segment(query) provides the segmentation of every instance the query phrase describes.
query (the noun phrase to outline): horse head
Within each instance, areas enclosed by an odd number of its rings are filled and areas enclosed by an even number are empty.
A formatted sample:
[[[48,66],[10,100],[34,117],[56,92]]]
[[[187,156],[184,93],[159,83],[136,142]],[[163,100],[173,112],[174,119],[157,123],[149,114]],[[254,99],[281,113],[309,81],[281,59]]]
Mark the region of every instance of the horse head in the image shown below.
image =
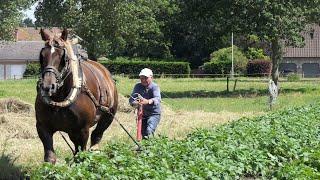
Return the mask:
[[[65,43],[67,39],[67,31],[68,30],[64,29],[61,34],[55,34],[48,30],[41,29],[40,32],[42,38],[45,42],[45,46],[40,52],[40,56],[39,61],[40,59],[41,70],[40,89],[42,94],[49,97],[55,94],[61,85],[62,81],[68,70],[68,61],[67,54],[65,48]]]

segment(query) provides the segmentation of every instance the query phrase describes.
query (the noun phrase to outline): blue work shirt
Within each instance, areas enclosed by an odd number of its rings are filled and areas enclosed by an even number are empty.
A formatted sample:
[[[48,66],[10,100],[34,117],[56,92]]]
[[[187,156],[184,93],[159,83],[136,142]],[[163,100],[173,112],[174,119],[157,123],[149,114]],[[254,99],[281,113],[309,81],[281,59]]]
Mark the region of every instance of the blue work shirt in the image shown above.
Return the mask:
[[[156,83],[152,82],[151,83],[148,87],[143,86],[141,83],[137,83],[134,88],[132,92],[130,99],[129,97],[129,102],[132,106],[132,104],[134,101],[135,100],[131,97],[136,97],[138,96],[134,93],[139,93],[143,98],[148,99],[152,99],[153,101],[153,103],[151,104],[143,105],[143,114],[145,117],[148,116],[159,114],[161,114],[161,109],[160,104],[161,100],[160,89],[158,85]]]

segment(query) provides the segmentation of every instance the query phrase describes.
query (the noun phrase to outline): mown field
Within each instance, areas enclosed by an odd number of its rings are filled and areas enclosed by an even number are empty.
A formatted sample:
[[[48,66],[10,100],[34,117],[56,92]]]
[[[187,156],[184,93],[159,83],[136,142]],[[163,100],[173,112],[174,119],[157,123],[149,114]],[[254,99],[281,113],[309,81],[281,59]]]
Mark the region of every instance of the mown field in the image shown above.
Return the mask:
[[[285,120],[286,124],[280,125],[284,127],[289,126],[292,121],[300,120],[313,121],[313,116],[306,114],[316,114],[317,109],[310,113],[299,108],[292,110],[292,108],[302,106],[315,107],[308,104],[316,104],[319,100],[318,96],[320,89],[318,81],[288,82],[284,81],[280,82],[281,92],[272,112],[268,109],[268,84],[266,79],[255,80],[244,78],[238,80],[235,90],[233,91],[234,81],[230,81],[229,87],[230,92],[226,91],[226,79],[215,79],[209,78],[197,79],[185,78],[181,79],[165,78],[159,78],[155,80],[161,86],[163,101],[163,116],[157,132],[160,137],[146,143],[147,150],[137,155],[131,151],[133,144],[115,122],[106,132],[102,143],[103,151],[97,154],[84,153],[72,160],[69,149],[59,135],[55,137],[55,146],[59,161],[58,166],[40,166],[43,154],[42,145],[36,134],[34,113],[28,114],[7,113],[0,115],[0,129],[3,133],[0,137],[0,148],[2,155],[0,162],[0,168],[17,175],[24,171],[29,172],[33,177],[59,179],[64,179],[69,174],[79,179],[98,178],[102,173],[106,175],[100,178],[118,177],[153,178],[175,178],[179,179],[200,177],[205,178],[212,176],[221,177],[269,177],[276,176],[273,170],[268,168],[282,168],[284,163],[296,162],[304,166],[304,161],[300,163],[301,151],[287,159],[283,158],[259,145],[260,150],[264,152],[261,156],[267,162],[259,163],[262,159],[257,159],[258,155],[251,154],[253,144],[249,145],[244,153],[238,149],[243,143],[245,136],[238,137],[232,133],[237,128],[242,129],[239,134],[258,134],[270,115],[275,119]],[[0,81],[0,99],[11,97],[33,104],[36,92],[35,88],[36,80],[30,78],[29,80],[7,81]],[[123,96],[129,95],[134,85],[138,80],[121,77],[116,77],[118,89]],[[135,134],[134,112],[127,113],[119,112],[117,116],[128,129],[130,133]],[[258,119],[262,123],[253,124],[250,130],[246,129],[248,125],[239,125],[235,123],[229,123],[242,117],[249,117],[243,121],[252,123]],[[297,131],[293,132],[289,131],[280,136],[284,138],[290,135],[302,137],[309,133],[295,135]],[[151,162],[158,162],[165,165],[161,170],[150,164],[149,159],[155,159]],[[306,153],[316,146],[306,147],[299,141],[295,148],[309,149]],[[269,158],[278,158],[279,163],[274,166],[270,166]],[[237,164],[239,159],[244,161],[244,167],[233,167],[232,163]],[[264,139],[273,139],[262,135],[252,142],[258,143]],[[227,159],[222,165],[211,156]],[[239,144],[230,146],[224,142],[231,139]],[[118,174],[114,167],[119,167],[128,174]],[[204,145],[219,142],[225,144],[217,147]],[[93,171],[97,164],[103,164],[101,171]],[[225,127],[232,128],[224,134],[218,130]],[[183,158],[197,156],[203,158],[192,160]],[[296,111],[300,118],[288,116]],[[137,161],[140,168],[136,169],[131,165],[137,165],[131,161]],[[282,112],[287,112],[288,107],[290,112],[287,116],[283,116]],[[289,171],[294,166],[290,166],[282,171]],[[137,177],[131,175],[139,172],[141,176]],[[208,139],[208,142],[197,142],[202,139]],[[155,171],[160,171],[163,176],[158,175]],[[284,146],[292,147],[283,143],[280,148]],[[204,164],[212,167],[205,169]],[[254,117],[262,114],[267,114],[261,117]],[[161,156],[156,155],[162,149]],[[207,134],[212,131],[218,134]],[[236,156],[238,150],[241,157]],[[74,160],[82,163],[74,164]],[[49,178],[44,174],[52,174]],[[271,131],[269,126],[265,131]],[[170,158],[176,161],[168,162]],[[189,165],[183,165],[184,160]],[[65,163],[64,158],[70,159]],[[227,165],[232,169],[226,170]],[[205,136],[198,136],[204,132]],[[272,143],[276,147],[277,141]],[[289,152],[285,148],[282,152]],[[229,160],[233,156],[238,158]],[[197,152],[188,152],[195,149]],[[150,172],[145,170],[151,168]],[[203,128],[208,130],[198,130]]]

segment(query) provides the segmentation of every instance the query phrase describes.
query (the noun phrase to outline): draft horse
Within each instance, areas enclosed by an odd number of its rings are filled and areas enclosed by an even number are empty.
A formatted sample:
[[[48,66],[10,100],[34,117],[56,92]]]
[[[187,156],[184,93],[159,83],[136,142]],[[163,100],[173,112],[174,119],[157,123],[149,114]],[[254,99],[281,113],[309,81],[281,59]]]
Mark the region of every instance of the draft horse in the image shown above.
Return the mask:
[[[68,32],[65,28],[59,36],[46,29],[41,29],[40,32],[42,38],[46,45],[41,49],[39,58],[41,67],[41,75],[37,84],[37,95],[35,103],[36,119],[36,126],[38,134],[43,144],[44,150],[44,161],[53,163],[57,162],[53,145],[53,134],[58,131],[66,132],[74,145],[76,154],[80,149],[85,151],[89,135],[89,128],[97,124],[91,135],[91,143],[90,148],[96,149],[105,131],[111,123],[117,110],[118,102],[118,93],[113,79],[110,73],[105,67],[98,63],[90,60],[82,61],[78,60],[73,51],[70,41],[67,38]]]

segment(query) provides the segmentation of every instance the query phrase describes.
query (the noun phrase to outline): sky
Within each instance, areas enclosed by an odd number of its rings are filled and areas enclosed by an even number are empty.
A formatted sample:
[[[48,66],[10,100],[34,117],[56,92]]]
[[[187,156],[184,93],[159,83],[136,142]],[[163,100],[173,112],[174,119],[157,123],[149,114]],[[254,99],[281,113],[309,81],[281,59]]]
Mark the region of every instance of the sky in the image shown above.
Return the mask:
[[[27,17],[33,20],[33,22],[36,20],[34,16],[35,6],[36,8],[37,4],[36,2],[31,8],[25,11],[24,10],[25,17]]]

